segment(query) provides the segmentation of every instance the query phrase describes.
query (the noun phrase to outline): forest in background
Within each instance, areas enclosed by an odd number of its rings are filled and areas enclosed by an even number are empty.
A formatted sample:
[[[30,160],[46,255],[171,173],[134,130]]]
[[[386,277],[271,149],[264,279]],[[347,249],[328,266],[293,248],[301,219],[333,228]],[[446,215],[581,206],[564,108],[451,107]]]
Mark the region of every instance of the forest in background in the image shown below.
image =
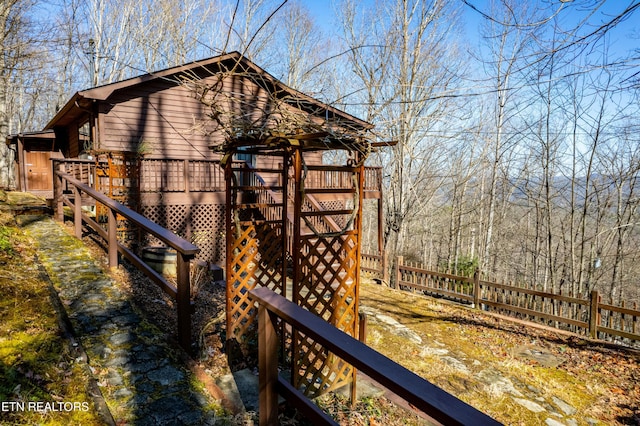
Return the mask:
[[[487,279],[516,282],[547,291],[584,296],[594,288],[615,302],[640,301],[640,59],[639,1],[569,0],[452,0],[328,0],[321,16],[315,3],[292,0],[6,0],[0,6],[0,140],[10,134],[41,130],[76,91],[236,50],[288,85],[375,124],[372,140],[396,143],[370,155],[368,165],[384,167],[384,250],[390,258],[400,255],[434,269],[467,274],[478,266]],[[0,178],[3,187],[12,187],[10,155],[1,143]],[[377,252],[374,221],[369,213],[364,219],[366,252]]]

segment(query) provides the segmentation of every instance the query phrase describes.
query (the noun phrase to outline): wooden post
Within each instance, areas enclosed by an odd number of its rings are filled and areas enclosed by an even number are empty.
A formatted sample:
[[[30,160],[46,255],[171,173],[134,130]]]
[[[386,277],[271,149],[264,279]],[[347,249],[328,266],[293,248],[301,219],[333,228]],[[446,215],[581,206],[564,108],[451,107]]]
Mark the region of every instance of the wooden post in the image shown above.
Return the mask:
[[[63,194],[63,182],[62,178],[55,173],[62,167],[60,163],[54,161],[53,167],[54,173],[54,177],[53,181],[54,185],[54,198],[53,202],[54,212],[54,219],[60,222],[64,221],[63,200],[62,198]]]
[[[358,334],[357,336],[359,341],[366,344],[367,328],[367,324],[368,322],[366,314],[362,312],[358,312]],[[357,402],[357,382],[356,380],[357,372],[355,367],[353,367],[353,378],[350,389],[351,393],[350,397],[351,407],[354,408]]]
[[[382,257],[382,266],[383,282],[387,284],[388,286],[389,282],[389,279],[388,258],[386,251],[381,251]]]
[[[359,315],[359,319],[358,340],[361,342],[366,344],[367,329],[368,321],[367,316],[364,312],[359,312],[358,317]]]
[[[108,207],[108,251],[109,267],[113,268],[117,268],[118,264],[118,254],[117,247],[118,249],[117,232],[117,213],[112,209]]]
[[[259,358],[258,362],[259,372],[259,424],[262,426],[278,425],[278,399],[277,394],[278,368],[278,360],[277,356],[278,346],[278,337],[276,333],[275,322],[270,313],[264,304],[260,304],[258,308],[258,330]]]
[[[599,294],[597,290],[593,290],[590,294],[590,299],[589,322],[589,336],[594,339],[597,338],[597,332],[599,320],[598,304],[599,302]]]
[[[74,202],[74,233],[77,239],[82,239],[82,216],[81,209],[82,205],[81,198],[81,191],[75,186],[73,186]]]
[[[183,165],[183,170],[184,190],[185,194],[188,194],[190,191],[190,187],[189,183],[190,179],[189,172],[189,166],[190,160],[186,159],[185,158]]]
[[[190,294],[190,260],[188,255],[178,252],[177,261],[177,293],[176,297],[178,330],[178,340],[181,346],[189,353],[191,353],[191,317]]]
[[[235,212],[237,199],[233,197],[232,185],[234,185],[232,166],[233,158],[230,154],[226,154],[229,155],[224,166],[226,207],[225,210],[225,234],[226,238],[225,245],[225,269],[226,291],[225,303],[226,321],[226,335],[227,357],[231,352],[230,344],[235,331],[233,327],[232,302],[231,304],[232,289],[235,284],[232,279],[235,275],[232,269],[233,252],[231,248],[234,242],[234,236],[232,224],[232,212]]]
[[[300,268],[302,254],[300,252],[301,225],[300,222],[303,201],[301,192],[302,184],[302,154],[300,149],[296,148],[293,153],[293,177],[295,185],[293,213],[294,220],[293,229],[293,245],[292,249],[293,271],[292,301],[296,304],[300,305],[300,283],[302,276]]]
[[[302,254],[300,250],[301,226],[302,196],[301,192],[302,168],[302,154],[300,148],[296,147],[292,153],[292,159],[294,186],[293,222],[292,254],[292,292],[291,299],[294,304],[298,305],[301,303],[300,290],[300,283],[302,278],[301,263]],[[302,338],[293,326],[291,333],[292,338],[293,366],[294,371],[291,372],[291,383],[294,387],[298,388],[302,380],[302,373],[300,363],[301,354],[299,349],[300,345],[298,341]]]
[[[480,309],[480,273],[479,268],[475,268],[473,279],[474,281],[473,296],[473,300],[474,306],[476,309]]]
[[[403,261],[403,256],[397,256],[396,262],[395,275],[395,287],[396,289],[400,289],[399,281],[400,282],[401,281],[400,266],[402,265]]]
[[[378,187],[380,191],[380,197],[377,201],[377,230],[378,250],[381,254],[384,249],[383,229],[382,218],[384,217],[383,206],[383,202],[381,192],[381,182]]]
[[[290,234],[289,236],[288,223],[289,222],[288,215],[288,196],[288,176],[289,152],[285,150],[283,154],[283,163],[281,167],[282,173],[277,177],[280,181],[279,184],[282,188],[282,230],[281,235],[284,252],[282,256],[281,268],[282,284],[282,293],[283,297],[287,298],[287,280],[288,276],[287,274],[289,265],[287,263],[287,252],[290,253],[293,251],[293,246],[289,244]],[[284,349],[284,341],[283,343],[283,351]]]

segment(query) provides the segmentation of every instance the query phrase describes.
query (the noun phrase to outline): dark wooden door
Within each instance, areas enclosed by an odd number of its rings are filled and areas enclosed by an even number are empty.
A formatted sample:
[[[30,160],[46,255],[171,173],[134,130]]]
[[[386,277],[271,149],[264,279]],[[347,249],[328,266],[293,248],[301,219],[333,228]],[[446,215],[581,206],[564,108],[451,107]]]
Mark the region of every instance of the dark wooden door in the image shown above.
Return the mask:
[[[52,190],[53,188],[52,165],[50,160],[51,156],[51,152],[26,152],[25,153],[25,161],[27,180],[27,190]]]

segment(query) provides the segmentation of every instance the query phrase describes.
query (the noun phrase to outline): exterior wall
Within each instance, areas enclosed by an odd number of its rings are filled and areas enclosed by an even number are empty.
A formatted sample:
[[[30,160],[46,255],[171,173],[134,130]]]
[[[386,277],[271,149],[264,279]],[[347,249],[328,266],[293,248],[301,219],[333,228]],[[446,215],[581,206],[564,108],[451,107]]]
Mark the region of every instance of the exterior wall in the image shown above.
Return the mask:
[[[75,123],[69,127],[68,135],[69,149],[69,158],[77,158],[80,153],[82,149],[80,145],[80,141],[78,129],[78,125]]]
[[[259,79],[231,76],[220,82],[218,76],[211,73],[195,75],[193,69],[189,77],[195,79],[184,84],[177,84],[179,77],[159,78],[114,91],[107,99],[85,109],[94,111],[92,131],[96,139],[94,149],[99,152],[138,152],[144,159],[140,175],[140,190],[136,208],[145,216],[175,233],[190,240],[200,248],[199,259],[218,264],[225,264],[225,203],[224,180],[219,184],[223,171],[205,172],[205,161],[218,161],[221,156],[210,148],[223,143],[228,135],[217,127],[222,126],[231,134],[235,131],[244,132],[257,128],[264,131],[273,127],[279,119],[288,122],[283,116],[288,115],[294,118],[291,129],[277,128],[281,131],[295,132],[298,120],[308,124],[310,116],[293,106],[279,102],[277,114],[269,104],[271,94],[258,83]],[[85,115],[67,125],[69,156],[76,157],[82,149],[78,134],[78,127]],[[257,156],[255,167],[281,169],[283,165],[281,156]],[[305,160],[308,165],[322,163],[322,152],[305,152]],[[222,90],[205,92],[202,88],[218,83]],[[141,245],[155,245],[159,244],[143,236]],[[332,205],[343,205],[345,200],[325,200]],[[313,117],[313,121],[322,123],[323,117]],[[270,174],[268,180],[278,179],[277,175]],[[277,185],[275,180],[266,185]]]
[[[217,162],[202,160],[190,160],[144,159],[141,163],[140,180],[140,213],[146,217],[197,245],[202,250],[196,257],[201,260],[220,265],[224,264],[224,215],[226,203],[224,173]],[[144,239],[143,244],[156,246],[160,243]]]
[[[204,77],[192,77],[194,81],[181,84],[165,79],[157,79],[116,92],[99,105],[100,150],[143,152],[146,158],[219,159],[220,155],[212,151],[211,147],[223,143],[228,135],[221,127],[231,134],[236,131],[247,132],[253,129],[267,130],[274,127],[283,114],[308,121],[308,115],[291,105],[280,104],[278,112],[269,104],[271,95],[250,78],[237,76],[226,77],[218,90],[203,91],[202,87],[209,87],[219,83],[217,74]],[[321,162],[321,153],[308,155],[311,160]],[[313,116],[313,121],[321,122],[322,118]],[[290,130],[295,132],[295,124]]]
[[[223,140],[223,134],[214,132],[209,126],[208,108],[198,101],[187,88],[166,80],[156,80],[129,88],[125,92],[115,93],[99,106],[99,122],[100,142],[98,150],[138,152],[144,155],[146,165],[141,174],[140,213],[164,227],[196,244],[201,250],[196,258],[223,266],[225,257],[224,217],[225,205],[224,181],[219,182],[222,172],[216,176],[216,187],[194,188],[188,179],[198,179],[186,162],[173,160],[216,160],[221,157],[209,147]],[[152,246],[160,243],[144,236],[142,244]],[[154,159],[161,160],[154,164]]]
[[[173,158],[212,159],[219,157],[210,150],[211,144],[222,142],[222,135],[218,133],[212,134],[212,130],[208,125],[207,108],[192,96],[188,89],[182,86],[178,86],[167,81],[156,81],[128,89],[126,93],[115,93],[108,102],[100,105],[100,119],[101,137],[99,149],[120,151],[141,152],[145,154],[145,158]]]

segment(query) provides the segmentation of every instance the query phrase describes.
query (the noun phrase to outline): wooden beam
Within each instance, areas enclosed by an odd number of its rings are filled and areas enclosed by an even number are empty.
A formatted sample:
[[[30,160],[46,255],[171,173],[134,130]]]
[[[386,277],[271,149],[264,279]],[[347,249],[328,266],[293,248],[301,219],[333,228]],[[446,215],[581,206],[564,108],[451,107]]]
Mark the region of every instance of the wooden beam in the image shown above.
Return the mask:
[[[381,142],[371,142],[370,145],[375,148],[379,147],[396,146],[398,143],[398,141],[385,141]]]

